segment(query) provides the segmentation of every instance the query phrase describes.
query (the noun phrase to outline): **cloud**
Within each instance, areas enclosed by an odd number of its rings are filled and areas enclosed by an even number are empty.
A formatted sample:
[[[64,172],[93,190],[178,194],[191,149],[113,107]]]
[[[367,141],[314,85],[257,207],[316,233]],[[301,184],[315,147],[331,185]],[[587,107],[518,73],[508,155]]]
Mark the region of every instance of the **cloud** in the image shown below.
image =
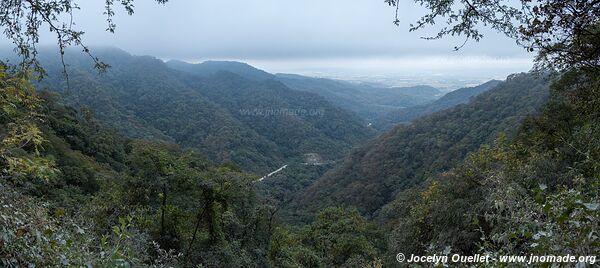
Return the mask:
[[[79,1],[82,9],[75,14],[78,27],[86,31],[84,38],[88,44],[100,46],[108,45],[118,47],[138,55],[151,55],[165,59],[181,59],[191,61],[199,61],[211,59],[229,59],[253,62],[271,62],[272,67],[277,62],[290,65],[310,62],[323,65],[313,67],[324,69],[326,65],[335,68],[327,62],[342,62],[362,63],[366,71],[392,71],[399,68],[392,64],[400,59],[415,68],[429,68],[437,63],[430,62],[432,58],[440,59],[457,57],[472,58],[529,60],[533,58],[511,40],[493,31],[486,31],[486,38],[480,43],[470,42],[461,51],[453,52],[453,47],[463,42],[462,38],[446,38],[441,40],[429,41],[419,38],[435,34],[435,29],[417,32],[408,32],[409,24],[415,21],[425,10],[410,1],[403,1],[400,11],[401,26],[393,26],[394,11],[381,0],[292,0],[221,0],[171,1],[164,5],[149,1],[137,0],[134,16],[127,16],[123,10],[117,10],[118,14],[114,19],[117,24],[116,34],[107,33],[102,1]],[[486,64],[485,62],[473,61],[468,64]],[[55,43],[51,38],[45,38],[47,43]]]
[[[106,33],[101,1],[86,1],[82,3],[82,12],[76,14],[80,24],[87,32],[86,37],[89,42],[100,45],[115,45],[135,53],[152,54],[161,57],[186,58],[290,58],[323,57],[389,56],[419,55],[451,53],[454,46],[461,43],[463,39],[451,38],[435,41],[421,40],[421,36],[433,35],[434,31],[408,33],[408,24],[416,20],[424,11],[406,1],[400,13],[402,23],[399,28],[392,24],[393,10],[381,1],[371,0],[305,0],[301,1],[281,0],[251,0],[247,1],[229,0],[212,1],[201,0],[197,1],[172,1],[163,6],[149,1],[136,1],[136,12],[134,16],[119,15],[115,19],[118,25],[116,35]],[[487,32],[488,38],[479,44],[471,43],[460,53],[493,56],[522,56],[524,52],[511,41],[499,34]]]

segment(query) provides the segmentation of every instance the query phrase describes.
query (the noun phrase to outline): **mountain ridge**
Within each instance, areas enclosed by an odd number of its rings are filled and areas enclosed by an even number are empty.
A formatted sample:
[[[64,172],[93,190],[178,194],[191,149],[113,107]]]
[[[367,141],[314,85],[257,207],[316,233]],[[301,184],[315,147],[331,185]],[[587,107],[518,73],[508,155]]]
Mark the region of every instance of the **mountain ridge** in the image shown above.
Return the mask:
[[[186,147],[195,148],[217,163],[234,162],[245,170],[262,174],[285,163],[285,152],[292,148],[299,153],[331,151],[331,157],[338,157],[356,143],[375,134],[360,119],[335,107],[318,95],[293,91],[278,82],[268,82],[247,79],[237,75],[219,72],[207,77],[196,76],[170,68],[163,61],[147,56],[133,56],[123,50],[94,50],[98,56],[112,66],[104,73],[96,73],[90,60],[71,51],[65,55],[68,65],[70,89],[66,89],[66,85],[59,59],[55,58],[41,57],[49,74],[47,79],[41,81],[38,86],[63,93],[64,101],[75,106],[82,104],[90,107],[100,119],[135,138],[158,138],[175,141]],[[243,108],[279,109],[288,107],[323,110],[319,118],[292,114],[272,115],[268,118],[250,115],[242,116],[239,110]],[[322,121],[345,121],[345,125],[338,125],[341,136],[332,136],[337,129],[332,129]],[[219,96],[218,92],[229,92],[228,97],[235,101],[228,101]],[[239,90],[245,89],[249,99],[242,99]],[[269,135],[272,129],[277,129],[282,136]],[[287,128],[285,124],[304,126],[306,131],[299,127]],[[265,92],[275,92],[279,95],[270,95]],[[214,78],[226,76],[220,80]],[[237,85],[228,83],[235,81]],[[299,144],[293,143],[300,140]]]
[[[438,99],[430,103],[404,108],[389,112],[377,119],[375,124],[376,128],[383,130],[389,129],[396,125],[406,123],[419,117],[450,108],[460,104],[467,103],[471,98],[489,90],[498,85],[502,81],[498,80],[492,80],[474,87],[467,87],[458,89],[447,93]]]
[[[364,214],[372,215],[393,198],[396,193],[422,182],[431,175],[447,170],[463,159],[470,152],[477,150],[480,146],[492,142],[500,132],[514,133],[516,125],[528,115],[533,113],[544,104],[548,94],[548,82],[535,74],[519,74],[510,76],[507,80],[491,90],[477,96],[468,103],[459,105],[446,111],[439,112],[420,118],[409,124],[396,127],[348,154],[342,163],[326,173],[307,189],[303,195],[295,200],[291,208],[310,213],[332,204],[355,207]]]
[[[194,64],[179,60],[170,60],[164,63],[170,68],[204,76],[209,76],[220,71],[228,71],[249,79],[256,80],[275,79],[275,76],[269,73],[259,69],[246,63],[235,61],[217,61],[213,60],[205,61],[200,63]]]
[[[353,112],[366,121],[370,121],[385,113],[401,107],[423,104],[437,99],[442,91],[431,86],[421,85],[409,87],[380,87],[364,84],[357,84],[325,78],[316,78],[293,74],[272,74],[259,69],[245,63],[232,61],[207,61],[202,63],[194,64],[181,61],[169,61],[165,63],[171,68],[206,77],[219,71],[228,71],[253,80],[277,80],[293,90],[308,92],[319,95],[339,107]]]

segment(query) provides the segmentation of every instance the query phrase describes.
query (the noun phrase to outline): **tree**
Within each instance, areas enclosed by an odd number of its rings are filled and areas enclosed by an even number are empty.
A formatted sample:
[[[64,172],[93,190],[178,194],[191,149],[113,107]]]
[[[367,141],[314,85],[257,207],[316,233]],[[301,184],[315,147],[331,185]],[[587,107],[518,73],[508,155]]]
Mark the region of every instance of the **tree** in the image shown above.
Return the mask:
[[[330,207],[320,211],[312,223],[306,226],[297,233],[285,227],[278,227],[271,238],[268,254],[268,258],[274,266],[281,267],[380,267],[381,261],[378,256],[383,248],[383,238],[377,226],[366,220],[357,210],[337,207]]]
[[[109,66],[93,55],[83,41],[82,37],[84,32],[76,28],[73,16],[73,11],[80,9],[77,0],[20,0],[16,1],[0,1],[0,27],[7,38],[15,44],[15,52],[23,59],[20,64],[22,69],[27,69],[32,68],[43,75],[43,70],[37,60],[38,51],[36,46],[40,40],[40,30],[44,27],[56,35],[57,42],[61,55],[61,60],[67,47],[73,46],[82,48],[83,52],[90,56],[94,60],[97,69],[104,70]],[[106,17],[107,26],[106,30],[112,33],[116,30],[116,25],[112,18],[115,16],[115,6],[121,5],[130,16],[134,13],[134,0],[120,0],[116,5],[114,0],[106,0],[105,8],[103,13]],[[156,0],[156,2],[163,4],[169,0]],[[65,64],[63,59],[63,66],[66,70]]]
[[[42,145],[45,141],[40,125],[43,121],[43,117],[40,112],[42,101],[36,94],[32,85],[28,82],[29,74],[20,72],[14,73],[7,71],[5,66],[0,64],[0,128],[0,174],[0,178],[9,178],[18,179],[27,177],[46,180],[55,175],[57,171],[52,160],[41,156]]]
[[[595,69],[600,68],[600,1],[596,0],[550,0],[544,1],[522,0],[517,1],[505,0],[413,0],[419,4],[427,8],[430,12],[421,17],[416,23],[410,25],[410,31],[418,30],[436,24],[437,19],[446,19],[446,26],[442,27],[436,35],[425,39],[438,39],[448,35],[465,36],[465,42],[471,39],[478,41],[483,37],[480,26],[489,27],[503,33],[531,52],[537,51],[537,60],[538,67],[552,67],[560,69],[566,69],[572,67],[589,67]],[[394,23],[399,26],[398,10],[400,6],[400,0],[384,0],[388,5],[396,7],[396,16]],[[465,43],[455,48],[460,49]]]

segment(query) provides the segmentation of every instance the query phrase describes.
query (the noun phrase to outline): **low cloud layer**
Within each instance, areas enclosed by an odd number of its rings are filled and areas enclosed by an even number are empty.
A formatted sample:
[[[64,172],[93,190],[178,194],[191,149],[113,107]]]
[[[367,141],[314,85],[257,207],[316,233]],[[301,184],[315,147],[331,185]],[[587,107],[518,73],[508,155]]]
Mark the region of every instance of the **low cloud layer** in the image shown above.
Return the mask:
[[[103,13],[103,1],[81,1],[81,10],[74,15],[79,28],[86,30],[85,39],[89,45],[116,46],[137,55],[151,55],[164,59],[178,59],[196,62],[211,59],[240,60],[258,64],[272,72],[284,72],[293,70],[342,72],[346,69],[368,73],[392,73],[405,67],[413,71],[438,72],[453,70],[460,66],[477,68],[477,63],[485,68],[499,64],[505,69],[526,71],[531,65],[531,56],[509,39],[489,30],[482,43],[470,42],[459,52],[453,51],[453,47],[463,42],[462,38],[449,38],[433,41],[424,40],[419,37],[435,34],[435,29],[409,33],[407,26],[425,12],[422,8],[409,1],[402,1],[400,12],[401,26],[393,26],[394,11],[381,0],[305,0],[301,1],[283,0],[225,0],[171,1],[164,6],[151,1],[137,0],[134,16],[127,16],[123,10],[117,9],[118,14],[114,19],[117,24],[116,34],[105,33],[106,23]],[[47,38],[49,44],[54,41]]]

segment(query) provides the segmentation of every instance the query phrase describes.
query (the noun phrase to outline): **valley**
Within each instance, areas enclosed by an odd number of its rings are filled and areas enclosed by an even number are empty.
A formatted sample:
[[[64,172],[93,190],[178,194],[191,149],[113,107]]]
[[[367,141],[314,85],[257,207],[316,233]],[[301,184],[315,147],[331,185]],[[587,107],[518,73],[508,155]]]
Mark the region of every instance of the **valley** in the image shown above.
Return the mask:
[[[0,134],[0,267],[149,267],[153,268],[224,267],[276,268],[491,267],[597,267],[600,237],[600,1],[442,1],[353,1],[122,1],[36,0],[0,2]]]
[[[468,87],[445,93],[428,86],[378,88],[336,80],[290,75],[274,75],[239,62],[210,62],[199,64],[164,62],[150,56],[135,56],[115,48],[96,51],[112,64],[104,74],[94,71],[90,61],[70,52],[66,54],[69,76],[61,75],[61,62],[41,54],[48,76],[35,82],[44,116],[51,120],[40,126],[45,139],[42,156],[48,158],[52,167],[38,167],[49,172],[50,181],[39,181],[22,192],[4,190],[7,197],[21,199],[30,195],[44,198],[62,209],[90,196],[117,195],[110,208],[91,208],[108,218],[117,207],[150,207],[154,212],[132,210],[138,222],[160,212],[161,220],[152,227],[161,245],[180,250],[193,247],[209,253],[215,241],[245,242],[248,246],[268,248],[279,239],[290,239],[294,244],[276,250],[318,250],[317,246],[304,241],[321,232],[335,233],[328,225],[354,221],[349,227],[361,229],[344,231],[341,236],[359,237],[368,250],[360,253],[363,261],[386,249],[420,252],[419,245],[408,243],[383,245],[381,231],[385,229],[403,238],[411,235],[405,232],[429,232],[407,221],[421,215],[408,213],[410,218],[400,219],[396,211],[419,206],[425,192],[433,198],[450,198],[457,191],[480,191],[480,187],[453,187],[467,183],[472,174],[468,167],[472,161],[486,161],[490,150],[512,150],[502,146],[508,141],[535,143],[529,131],[543,135],[545,126],[536,124],[533,118],[547,116],[544,108],[550,100],[552,73],[523,73],[510,75],[503,81],[493,80],[476,87]],[[265,261],[263,253],[254,253],[244,246],[238,246],[246,255],[245,263]],[[230,234],[224,230],[239,221],[237,230],[251,236]],[[464,253],[473,249],[456,241],[450,241]],[[196,243],[195,233],[202,225],[205,237]],[[428,209],[446,217],[437,205]],[[459,241],[470,241],[474,234],[467,233]],[[25,199],[28,206],[39,207],[36,201]],[[41,176],[34,170],[21,176]],[[207,207],[214,207],[211,215],[204,215]],[[64,229],[64,235],[71,236],[74,230]],[[174,238],[187,236],[183,244]],[[459,209],[472,209],[460,202]],[[454,205],[458,199],[443,201]],[[89,246],[79,240],[78,247]],[[473,205],[484,201],[474,198]],[[74,226],[82,224],[72,218]],[[476,163],[476,169],[487,165]]]
[[[266,199],[276,203],[282,219],[290,223],[305,222],[319,210],[335,204],[357,208],[359,212],[374,218],[397,193],[424,183],[428,177],[445,172],[462,161],[470,153],[493,143],[498,135],[515,135],[514,127],[544,104],[548,93],[546,74],[515,74],[502,81],[494,80],[473,88],[463,88],[444,94],[432,87],[379,88],[341,81],[292,75],[271,74],[243,63],[211,61],[199,64],[171,61],[166,63],[148,56],[133,56],[119,49],[105,49],[96,51],[106,59],[113,59],[110,70],[102,74],[94,73],[89,61],[67,54],[66,61],[77,60],[78,64],[70,64],[69,91],[78,93],[63,94],[65,104],[88,106],[98,119],[133,139],[154,139],[176,143],[199,152],[218,164],[228,164],[256,175],[258,187]],[[58,88],[64,81],[43,78],[38,87],[49,89]],[[49,59],[47,69],[52,77],[60,77],[60,63]],[[111,95],[90,92],[88,85],[93,83]],[[80,93],[91,98],[76,98]],[[360,113],[363,108],[375,113]],[[293,189],[293,193],[284,190],[280,187]],[[207,116],[216,118],[207,121]]]

